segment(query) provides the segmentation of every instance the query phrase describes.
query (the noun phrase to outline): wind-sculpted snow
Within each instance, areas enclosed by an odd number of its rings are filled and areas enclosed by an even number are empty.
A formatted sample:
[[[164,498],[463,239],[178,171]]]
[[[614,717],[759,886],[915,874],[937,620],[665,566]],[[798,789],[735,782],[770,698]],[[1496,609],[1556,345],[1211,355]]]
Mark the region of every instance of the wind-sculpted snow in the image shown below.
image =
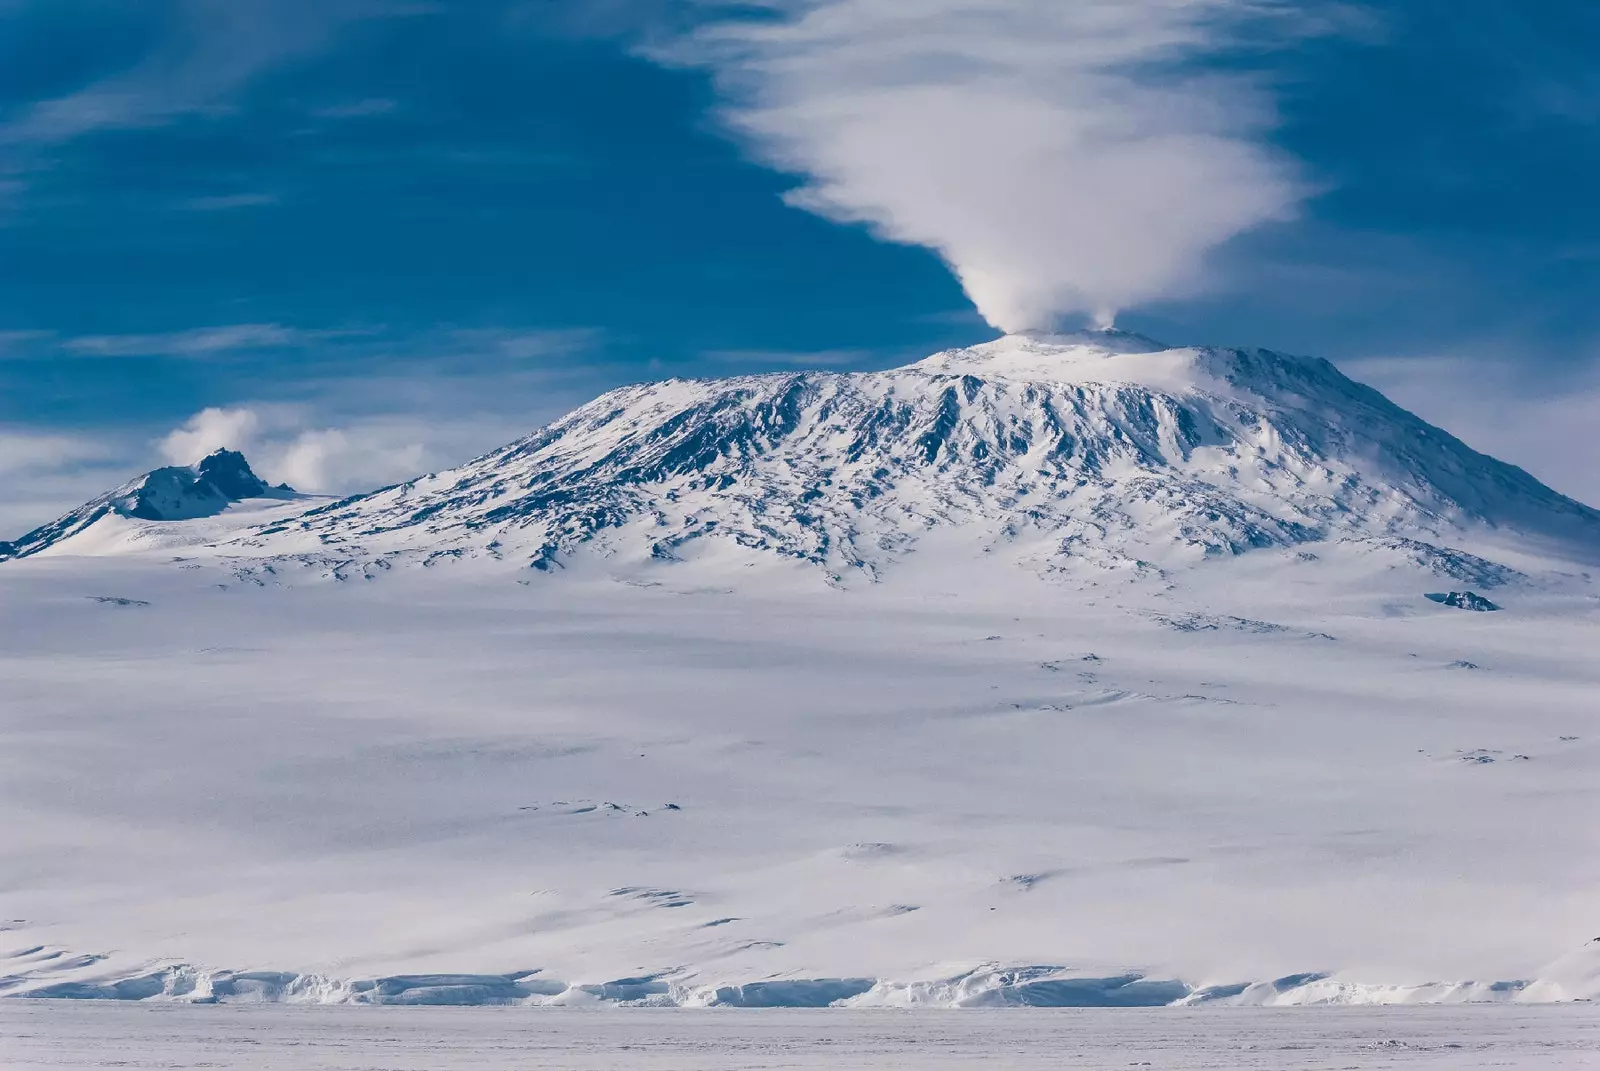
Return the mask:
[[[1600,516],[1431,427],[1322,362],[1258,350],[1162,349],[1136,336],[1097,334],[1061,339],[1010,338],[878,374],[798,373],[647,384],[614,390],[534,435],[454,470],[330,505],[257,531],[229,546],[238,554],[333,552],[359,557],[475,555],[553,567],[582,550],[627,562],[672,561],[725,550],[812,562],[836,576],[879,576],[937,529],[959,529],[989,552],[1006,551],[1037,567],[1174,565],[1266,548],[1357,538],[1389,558],[1427,556],[1447,574],[1484,583],[1484,570],[1516,571],[1448,546],[1451,541],[1508,529],[1579,560],[1600,555]]]

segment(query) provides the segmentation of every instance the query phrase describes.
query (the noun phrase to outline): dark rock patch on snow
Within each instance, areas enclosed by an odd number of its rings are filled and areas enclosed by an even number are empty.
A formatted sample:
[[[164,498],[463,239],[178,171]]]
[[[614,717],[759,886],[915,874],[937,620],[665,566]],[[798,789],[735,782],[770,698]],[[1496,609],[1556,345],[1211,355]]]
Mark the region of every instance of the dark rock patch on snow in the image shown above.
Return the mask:
[[[1471,591],[1436,593],[1427,593],[1425,598],[1442,605],[1464,610],[1480,612],[1497,612],[1502,608],[1486,598]]]
[[[610,891],[609,896],[640,900],[654,907],[669,908],[679,908],[690,906],[694,901],[678,890],[667,890],[644,887],[622,887]]]

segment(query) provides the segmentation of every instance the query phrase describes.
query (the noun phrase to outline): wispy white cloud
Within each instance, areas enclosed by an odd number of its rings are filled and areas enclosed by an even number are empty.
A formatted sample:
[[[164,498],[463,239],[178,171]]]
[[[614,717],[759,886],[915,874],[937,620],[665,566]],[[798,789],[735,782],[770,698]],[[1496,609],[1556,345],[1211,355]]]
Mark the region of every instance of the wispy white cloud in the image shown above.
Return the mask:
[[[873,351],[860,349],[788,350],[748,349],[720,349],[702,352],[701,356],[707,360],[722,364],[806,368],[823,368],[855,365],[872,359],[875,355]]]
[[[229,324],[162,332],[66,336],[43,330],[0,331],[0,357],[37,358],[50,356],[202,358],[236,352],[281,350],[318,351],[352,360],[369,358],[400,366],[431,362],[453,363],[568,361],[594,353],[607,340],[603,330],[585,327],[534,328],[530,327],[463,328],[449,325],[399,332],[377,323],[331,328],[300,327],[268,322]]]
[[[169,333],[80,336],[64,340],[61,349],[82,355],[108,357],[153,356],[204,357],[233,351],[300,347],[336,335],[330,332],[315,332],[270,323],[266,324],[240,324],[201,328]]]
[[[16,425],[0,425],[0,538],[12,538],[60,513],[62,503],[76,504],[110,488],[125,478],[116,465],[124,446],[89,434]]]
[[[40,330],[0,330],[0,357],[33,350],[37,345],[46,341],[53,337],[52,332]]]
[[[114,452],[103,442],[87,436],[60,432],[0,426],[0,475],[9,477],[21,473],[62,470],[85,462],[104,460],[114,456]]]
[[[515,360],[573,356],[594,350],[604,339],[604,332],[594,328],[579,327],[575,328],[455,328],[443,330],[437,348],[449,351],[484,354]]]
[[[1497,360],[1441,355],[1416,357],[1355,359],[1339,362],[1346,373],[1377,388],[1399,404],[1457,436],[1473,448],[1523,468],[1554,489],[1591,505],[1600,506],[1600,375],[1600,359],[1558,370],[1547,366],[1537,372],[1517,354]]]
[[[270,206],[278,203],[280,199],[277,195],[269,193],[238,193],[237,194],[210,196],[193,198],[183,202],[181,207],[194,211],[224,211],[243,208]]]
[[[790,202],[837,221],[865,223],[886,239],[930,247],[944,256],[986,318],[1007,331],[1043,327],[1069,313],[1108,319],[1117,309],[1206,287],[1205,256],[1210,250],[1253,227],[1291,217],[1311,188],[1295,164],[1265,142],[1275,118],[1272,96],[1260,81],[1212,62],[1220,55],[1284,44],[1330,28],[1330,5],[1269,0],[758,0],[648,53],[663,61],[709,67],[727,101],[723,119],[764,161],[805,178]]]
[[[171,29],[134,68],[63,96],[36,102],[0,126],[0,147],[59,143],[101,129],[163,125],[188,114],[226,114],[237,91],[271,68],[323,50],[343,27],[362,20],[416,15],[439,11],[438,5],[392,0],[173,0]]]
[[[345,103],[329,105],[313,109],[311,113],[315,118],[338,120],[374,117],[390,113],[397,109],[399,102],[388,98],[366,98]]]

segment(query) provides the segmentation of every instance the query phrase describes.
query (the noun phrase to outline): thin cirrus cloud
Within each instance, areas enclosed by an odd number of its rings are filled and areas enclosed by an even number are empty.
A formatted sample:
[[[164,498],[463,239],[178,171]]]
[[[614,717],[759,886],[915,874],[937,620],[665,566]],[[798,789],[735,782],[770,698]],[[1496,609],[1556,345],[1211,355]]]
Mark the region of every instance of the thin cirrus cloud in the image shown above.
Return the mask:
[[[706,360],[725,365],[790,367],[799,368],[823,368],[846,367],[871,361],[876,355],[873,351],[860,349],[840,349],[792,351],[784,350],[718,349],[701,352],[700,356]]]
[[[119,466],[123,445],[98,436],[77,431],[41,429],[32,427],[0,424],[0,539],[14,536],[61,512],[63,503],[78,503],[121,482],[126,476]]]
[[[1530,376],[1527,364],[1519,358],[1486,359],[1444,355],[1401,358],[1372,357],[1340,361],[1341,368],[1429,421],[1464,438],[1474,448],[1524,468],[1557,491],[1591,505],[1600,506],[1600,442],[1592,432],[1600,423],[1600,356],[1546,376]]]
[[[88,357],[155,357],[202,358],[244,351],[307,350],[342,345],[395,362],[413,362],[430,356],[460,361],[476,357],[519,361],[576,356],[598,348],[606,338],[603,332],[592,328],[462,328],[443,326],[398,336],[380,324],[337,328],[303,328],[274,323],[243,323],[152,333],[84,335],[57,339],[52,332],[26,331],[0,333],[0,356],[39,356],[61,354]]]
[[[100,130],[160,126],[187,115],[228,113],[235,94],[250,81],[280,65],[324,50],[344,27],[360,21],[437,13],[440,5],[409,0],[166,0],[155,6],[167,28],[157,44],[126,71],[98,81],[63,96],[37,101],[0,122],[0,149],[57,144]]]
[[[53,337],[52,332],[40,330],[0,330],[0,358],[12,356],[30,352]]]
[[[1265,0],[1085,0],[1047,4],[1021,0],[769,0],[714,19],[646,53],[664,63],[709,68],[724,98],[723,121],[765,163],[804,178],[789,202],[836,221],[866,224],[884,239],[931,248],[942,255],[988,322],[1007,331],[1048,328],[1065,316],[1088,315],[1108,324],[1119,309],[1205,289],[1207,252],[1252,228],[1292,218],[1313,187],[1296,164],[1266,143],[1276,119],[1271,94],[1259,78],[1225,71],[1217,59],[1279,48],[1337,25],[1321,4]]]
[[[76,434],[0,426],[0,476],[15,476],[20,474],[58,471],[87,463],[109,460],[115,457],[115,451],[99,440]]]
[[[192,211],[209,212],[275,205],[281,200],[277,195],[268,193],[239,193],[234,194],[198,197],[182,202],[181,207]]]
[[[200,328],[168,333],[79,336],[65,340],[60,348],[72,354],[102,357],[127,357],[164,356],[201,358],[234,351],[297,348],[331,337],[336,333],[308,331],[271,323],[252,323]]]
[[[398,106],[398,102],[388,98],[367,98],[347,103],[331,105],[313,109],[311,113],[315,118],[334,120],[354,119],[375,117],[393,112]]]

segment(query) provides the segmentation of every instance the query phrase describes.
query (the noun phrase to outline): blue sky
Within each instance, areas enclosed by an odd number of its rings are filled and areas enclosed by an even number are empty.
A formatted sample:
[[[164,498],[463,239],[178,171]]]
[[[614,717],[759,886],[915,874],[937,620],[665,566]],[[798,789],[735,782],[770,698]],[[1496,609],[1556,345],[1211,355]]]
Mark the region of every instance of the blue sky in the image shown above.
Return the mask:
[[[824,0],[743,6],[665,0],[413,2],[409,0],[0,0],[0,534],[13,534],[142,469],[225,438],[252,449],[275,476],[338,492],[465,460],[622,381],[811,366],[872,369],[993,336],[957,277],[1004,323],[1045,314],[1072,325],[1114,305],[1118,323],[1170,341],[1262,345],[1329,356],[1431,419],[1582,498],[1600,498],[1600,202],[1592,193],[1600,154],[1600,7],[1580,1],[1295,5],[1296,25],[1173,24],[1172,0],[1136,0],[1093,32],[1015,0]],[[1033,169],[1032,146],[1062,125],[1091,131]],[[1123,194],[1129,174],[1161,176],[1146,199]],[[796,30],[807,7],[827,9],[826,33]]]

